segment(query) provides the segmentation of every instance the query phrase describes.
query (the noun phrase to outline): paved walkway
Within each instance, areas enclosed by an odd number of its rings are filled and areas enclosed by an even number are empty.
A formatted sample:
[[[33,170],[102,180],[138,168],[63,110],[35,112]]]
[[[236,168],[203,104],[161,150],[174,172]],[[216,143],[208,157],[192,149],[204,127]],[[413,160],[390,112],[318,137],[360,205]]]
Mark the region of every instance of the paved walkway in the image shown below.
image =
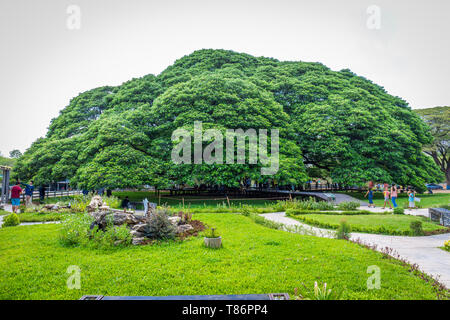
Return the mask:
[[[372,245],[376,245],[378,250],[388,247],[391,248],[403,258],[412,264],[416,264],[426,273],[435,277],[439,277],[440,282],[450,288],[450,253],[446,252],[438,248],[443,246],[443,242],[450,239],[450,233],[431,236],[416,237],[398,236],[392,236],[375,234],[355,233],[351,233],[351,240],[359,239],[364,243]],[[330,238],[334,236],[335,231],[310,226],[293,219],[286,216],[284,212],[261,214],[265,219],[284,224],[288,230],[294,228],[300,229],[309,233],[313,233],[317,236]]]

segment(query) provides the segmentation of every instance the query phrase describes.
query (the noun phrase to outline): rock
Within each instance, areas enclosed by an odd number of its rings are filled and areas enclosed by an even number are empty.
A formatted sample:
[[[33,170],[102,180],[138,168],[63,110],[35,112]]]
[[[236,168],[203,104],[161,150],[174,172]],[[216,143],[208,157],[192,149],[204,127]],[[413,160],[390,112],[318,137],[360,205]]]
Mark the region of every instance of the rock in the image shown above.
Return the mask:
[[[114,243],[115,247],[116,246],[123,244],[123,240],[116,240]]]
[[[142,223],[146,221],[145,217],[143,217],[137,216],[133,214],[127,214],[126,219],[126,223],[132,225],[139,224],[137,223]]]
[[[127,222],[127,214],[123,213],[113,213],[113,221],[114,225],[121,225]]]
[[[146,224],[142,223],[141,224],[137,224],[132,227],[132,231],[144,232],[146,228]]]
[[[105,212],[90,212],[89,214],[96,220],[91,224],[90,228],[92,229],[97,225],[100,230],[105,230],[107,225],[106,217],[107,213]]]
[[[145,237],[141,237],[137,238],[133,238],[132,240],[132,244],[135,245],[140,245],[145,243]]]
[[[140,238],[145,236],[144,233],[134,230],[131,230],[130,233],[133,238]]]
[[[171,223],[175,225],[177,225],[180,220],[181,222],[181,217],[175,216],[171,217],[168,218]]]
[[[183,224],[185,225],[181,225],[177,226],[176,232],[177,234],[186,232],[193,229],[193,227],[189,224]]]
[[[97,195],[95,196],[93,196],[91,200],[89,205],[87,207],[88,212],[92,212],[98,210],[98,208],[102,207],[103,206],[103,202],[101,197]]]

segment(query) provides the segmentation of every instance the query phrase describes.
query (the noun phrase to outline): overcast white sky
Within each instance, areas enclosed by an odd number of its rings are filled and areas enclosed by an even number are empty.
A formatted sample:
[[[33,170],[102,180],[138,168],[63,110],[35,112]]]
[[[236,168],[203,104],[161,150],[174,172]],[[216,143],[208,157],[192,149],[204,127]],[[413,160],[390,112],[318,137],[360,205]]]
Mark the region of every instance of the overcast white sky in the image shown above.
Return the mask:
[[[449,77],[450,73],[450,0],[408,1],[404,0],[378,1],[354,0],[251,0],[145,0],[0,0],[0,152],[4,155],[17,148],[23,152],[37,138],[45,135],[49,122],[79,93],[102,85],[118,85],[132,78],[151,73],[158,74],[177,59],[200,48],[229,49],[254,55],[272,57],[282,60],[320,61],[334,70],[348,68],[384,87],[390,93],[406,99],[414,109],[441,105],[450,105]],[[77,5],[81,11],[80,29],[71,30],[67,27],[68,5]],[[367,20],[373,16],[366,11],[371,4],[380,7],[380,29],[367,28]]]

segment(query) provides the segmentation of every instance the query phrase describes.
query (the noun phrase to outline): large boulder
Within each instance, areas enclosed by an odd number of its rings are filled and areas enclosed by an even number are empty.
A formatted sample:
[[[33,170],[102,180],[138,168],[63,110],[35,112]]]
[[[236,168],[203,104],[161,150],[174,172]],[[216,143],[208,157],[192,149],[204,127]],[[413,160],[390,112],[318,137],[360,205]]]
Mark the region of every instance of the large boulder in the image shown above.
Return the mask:
[[[146,226],[146,224],[144,223],[140,223],[142,224],[137,224],[132,227],[131,230],[134,231],[143,232],[141,233],[145,232]]]
[[[185,225],[181,225],[177,226],[176,231],[177,234],[184,233],[188,231],[193,230],[193,227],[189,224],[183,224]]]
[[[103,206],[103,202],[101,196],[97,195],[95,196],[93,196],[91,200],[89,205],[87,206],[87,210],[88,212],[92,212],[96,211],[101,207]]]
[[[170,222],[176,226],[181,221],[181,217],[177,216],[172,216],[174,217],[170,217],[168,218]]]

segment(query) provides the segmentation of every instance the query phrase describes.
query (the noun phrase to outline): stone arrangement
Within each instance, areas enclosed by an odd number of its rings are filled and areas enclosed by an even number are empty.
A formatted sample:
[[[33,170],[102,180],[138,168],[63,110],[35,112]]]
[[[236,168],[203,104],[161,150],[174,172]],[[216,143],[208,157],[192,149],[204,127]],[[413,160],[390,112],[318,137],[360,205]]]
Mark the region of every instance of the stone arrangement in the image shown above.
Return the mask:
[[[100,196],[94,196],[88,206],[88,213],[96,220],[91,224],[91,229],[98,225],[99,230],[105,230],[107,226],[107,216],[112,214],[112,220],[114,225],[119,226],[125,224],[130,228],[130,233],[132,237],[132,245],[138,245],[145,244],[148,240],[144,234],[147,223],[149,219],[149,216],[141,216],[133,214],[133,212],[124,212],[120,210],[110,208],[104,204]],[[182,223],[181,217],[176,216],[172,217],[169,217],[169,221],[176,227],[176,234],[181,234],[194,229],[192,225]]]

